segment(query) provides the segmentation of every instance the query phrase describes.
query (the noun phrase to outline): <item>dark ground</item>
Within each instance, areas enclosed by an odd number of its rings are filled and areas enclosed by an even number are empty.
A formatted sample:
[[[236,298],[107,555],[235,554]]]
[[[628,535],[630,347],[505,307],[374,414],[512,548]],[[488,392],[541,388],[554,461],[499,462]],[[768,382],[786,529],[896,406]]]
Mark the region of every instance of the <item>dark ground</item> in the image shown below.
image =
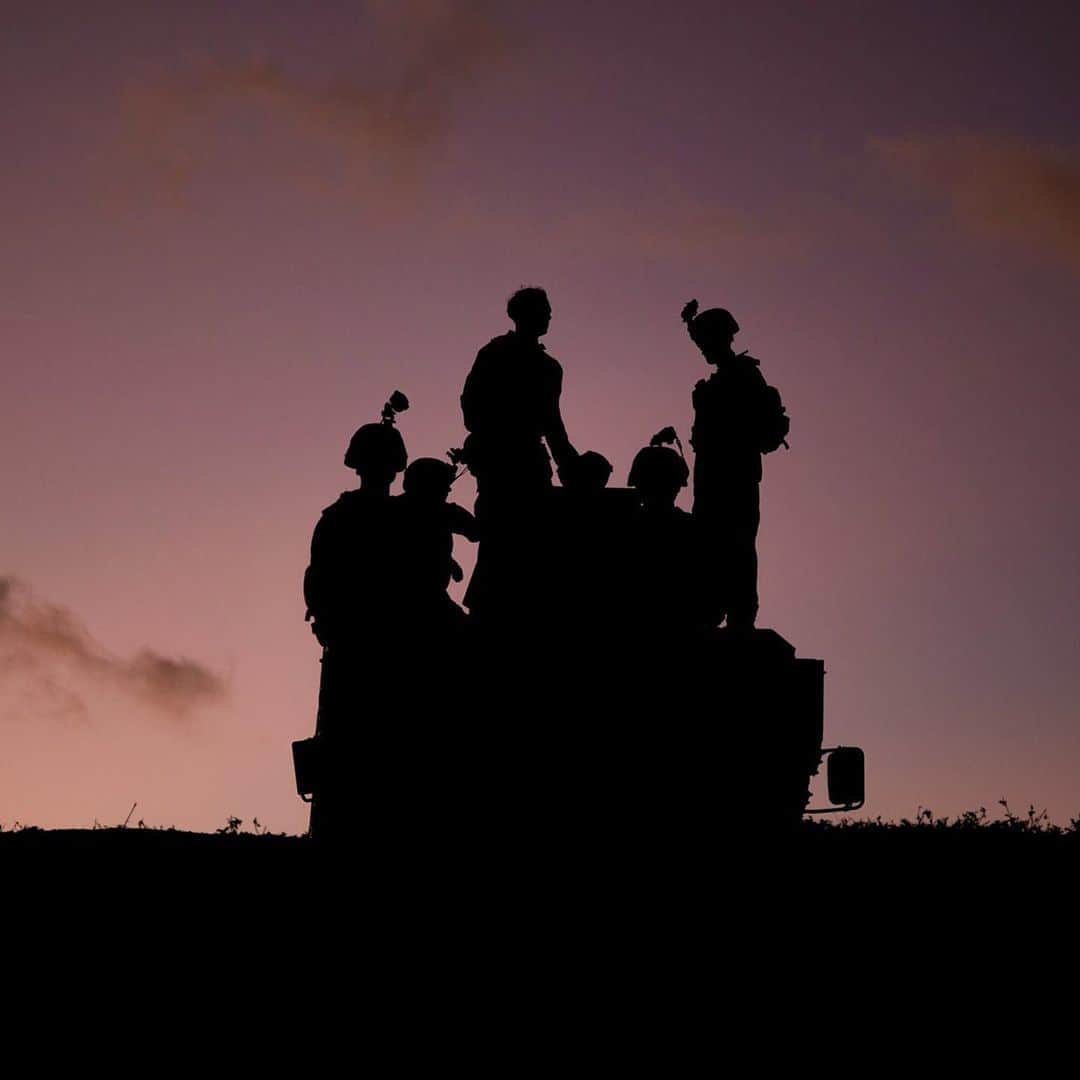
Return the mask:
[[[324,854],[302,837],[146,829],[36,830],[0,833],[6,982],[40,1017],[96,1016],[94,1034],[157,1030],[154,1058],[183,1051],[192,1037],[226,1037],[244,1058],[278,1061],[286,1052],[308,1069],[336,1042],[361,1061],[387,1042],[400,1060],[482,1060],[577,1061],[582,1037],[592,1040],[591,1060],[636,1059],[647,1044],[658,1068],[699,1059],[702,1039],[717,1060],[742,1041],[769,1059],[789,1053],[795,1062],[837,1065],[856,1050],[851,1040],[877,1025],[886,1031],[873,1054],[909,1049],[945,1019],[967,1054],[1037,1014],[1046,1029],[1045,993],[1074,962],[1079,834],[1026,818],[988,824],[976,815],[965,823],[807,825],[794,837],[762,836],[746,825],[688,843],[598,844],[596,836],[564,834],[548,843],[425,844],[416,836]]]
[[[1020,817],[1007,811],[1004,819],[991,820],[975,811],[953,820],[934,819],[928,812],[905,822],[806,820],[795,834],[778,834],[755,827],[753,822],[730,823],[708,835],[700,827],[690,834],[615,835],[608,821],[603,835],[563,824],[561,833],[541,836],[534,822],[529,832],[505,826],[480,838],[442,832],[400,834],[391,838],[359,837],[340,849],[324,850],[306,837],[244,831],[235,823],[211,834],[152,828],[40,829],[28,826],[0,833],[0,865],[10,879],[29,872],[38,880],[90,868],[102,888],[153,873],[241,880],[251,874],[290,879],[302,893],[310,876],[356,877],[371,885],[441,873],[479,883],[540,874],[549,880],[564,877],[598,887],[643,874],[659,889],[664,879],[689,885],[715,878],[729,880],[734,872],[805,875],[808,883],[860,878],[866,886],[886,875],[909,883],[952,880],[959,887],[965,875],[1013,880],[1020,871],[1048,879],[1072,877],[1080,866],[1080,828],[1054,826],[1032,812]]]

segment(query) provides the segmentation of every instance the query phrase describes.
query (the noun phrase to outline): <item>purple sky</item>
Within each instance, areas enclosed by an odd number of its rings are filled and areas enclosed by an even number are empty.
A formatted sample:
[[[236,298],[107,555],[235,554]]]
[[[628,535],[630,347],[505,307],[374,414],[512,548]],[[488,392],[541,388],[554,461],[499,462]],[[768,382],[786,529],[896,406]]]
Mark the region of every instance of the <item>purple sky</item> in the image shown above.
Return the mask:
[[[412,455],[439,454],[462,439],[458,394],[477,347],[505,328],[504,298],[522,282],[547,286],[555,312],[547,347],[565,366],[564,415],[573,440],[610,456],[621,484],[636,448],[669,422],[688,435],[691,386],[706,370],[677,317],[687,298],[731,308],[792,416],[791,450],[765,459],[760,619],[827,664],[826,737],[867,749],[870,815],[1035,802],[1062,822],[1080,811],[1076,430],[1073,343],[1080,328],[1080,164],[1076,4],[464,3],[94,3],[16,3],[7,5],[0,49],[0,113],[3,135],[0,426],[0,574],[16,581],[0,598],[0,821],[72,826],[121,820],[135,800],[146,822],[212,829],[232,813],[298,832],[306,817],[293,793],[287,743],[312,731],[319,651],[304,622],[300,583],[314,520],[353,479],[339,462],[349,435],[399,386],[414,402],[400,423]]]

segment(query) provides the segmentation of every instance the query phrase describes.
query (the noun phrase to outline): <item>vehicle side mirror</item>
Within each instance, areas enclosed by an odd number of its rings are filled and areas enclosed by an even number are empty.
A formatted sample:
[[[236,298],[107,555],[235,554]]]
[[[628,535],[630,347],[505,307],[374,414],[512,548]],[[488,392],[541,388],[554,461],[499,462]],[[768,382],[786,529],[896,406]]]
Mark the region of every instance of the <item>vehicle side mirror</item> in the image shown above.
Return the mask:
[[[827,771],[828,800],[834,804],[852,808],[862,805],[865,800],[865,763],[863,751],[856,747],[837,747],[828,756]]]
[[[296,780],[297,792],[303,801],[311,802],[318,782],[320,771],[321,746],[317,736],[293,742],[292,747],[294,769]]]

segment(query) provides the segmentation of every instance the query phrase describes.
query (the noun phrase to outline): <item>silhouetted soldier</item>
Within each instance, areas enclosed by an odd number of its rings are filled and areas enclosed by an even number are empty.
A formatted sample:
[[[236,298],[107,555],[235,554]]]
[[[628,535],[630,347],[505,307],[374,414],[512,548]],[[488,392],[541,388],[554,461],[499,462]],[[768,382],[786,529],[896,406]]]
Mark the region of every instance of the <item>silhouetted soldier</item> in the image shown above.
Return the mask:
[[[320,774],[312,809],[311,834],[328,840],[349,833],[357,808],[353,794],[361,716],[365,711],[377,714],[385,707],[394,681],[392,667],[400,652],[404,615],[400,607],[400,519],[394,512],[389,487],[408,462],[405,444],[393,424],[393,413],[409,405],[403,395],[396,394],[384,409],[384,422],[364,425],[353,435],[344,458],[345,465],[360,475],[360,489],[344,492],[335,503],[325,509],[313,533],[310,563],[304,575],[304,595],[312,628],[323,649],[316,734],[320,744]]]
[[[545,290],[533,287],[517,290],[507,302],[507,312],[515,328],[491,341],[479,351],[465,384],[461,398],[464,422],[470,434],[465,446],[470,469],[476,476],[481,496],[500,497],[505,486],[518,491],[542,491],[550,486],[552,473],[545,442],[560,471],[572,465],[578,456],[568,438],[560,413],[563,368],[538,340],[550,329],[551,309]]]
[[[759,486],[762,474],[761,455],[782,445],[789,426],[778,393],[766,383],[759,369],[759,361],[743,353],[735,354],[731,345],[740,325],[725,309],[710,309],[698,314],[696,299],[685,306],[681,314],[690,335],[708,363],[717,368],[709,378],[698,382],[693,393],[694,419],[691,441],[695,453],[693,514],[701,526],[716,559],[722,603],[730,629],[750,629],[754,624],[758,608],[756,538],[760,517]]]
[[[526,579],[527,565],[537,566],[542,545],[543,499],[552,487],[551,456],[565,485],[579,457],[567,435],[560,411],[562,368],[538,341],[549,329],[551,310],[546,293],[540,288],[523,288],[512,294],[506,309],[515,329],[492,340],[479,351],[460,396],[465,426],[470,433],[464,447],[465,459],[479,486],[476,511],[482,537],[478,563],[465,600],[470,609],[490,612],[492,602],[510,601],[509,593],[539,584]]]
[[[574,467],[574,479],[570,486],[554,492],[550,500],[548,540],[544,550],[546,591],[542,598],[550,628],[557,628],[563,644],[587,648],[592,654],[607,647],[613,634],[621,631],[623,607],[627,591],[625,551],[628,543],[628,524],[635,512],[631,492],[606,489],[613,469],[609,461],[595,450],[582,453]]]
[[[690,514],[675,505],[679,491],[688,484],[689,469],[682,455],[660,443],[665,433],[661,432],[634,457],[627,484],[637,492],[641,507],[636,523],[631,587],[637,606],[635,621],[648,640],[681,640],[718,622],[715,610],[710,612],[708,590],[703,587],[704,564],[699,527]]]
[[[474,542],[478,539],[476,522],[472,514],[457,504],[447,501],[455,475],[454,466],[435,458],[419,458],[407,467],[403,479],[404,494],[395,499],[395,511],[401,515],[401,547],[397,555],[402,584],[408,596],[403,601],[413,614],[416,633],[432,642],[446,633],[460,629],[465,617],[461,610],[445,592],[451,580],[460,582],[464,574],[453,556],[453,535],[459,535]]]
[[[361,487],[343,493],[335,503],[325,509],[315,528],[311,546],[311,560],[304,577],[304,595],[314,634],[325,648],[362,641],[368,634],[370,612],[386,609],[392,595],[393,581],[384,571],[395,550],[391,512],[390,485],[407,464],[407,453],[402,438],[394,427],[381,423],[363,425],[352,437],[343,462],[360,476]]]

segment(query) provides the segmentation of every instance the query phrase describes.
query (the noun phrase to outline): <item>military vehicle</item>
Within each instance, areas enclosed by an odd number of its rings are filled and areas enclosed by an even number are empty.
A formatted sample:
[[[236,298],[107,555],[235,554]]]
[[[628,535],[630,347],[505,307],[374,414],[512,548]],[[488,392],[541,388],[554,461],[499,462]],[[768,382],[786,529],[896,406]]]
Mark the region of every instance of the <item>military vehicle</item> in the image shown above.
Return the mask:
[[[635,607],[634,520],[639,508],[634,491],[610,488],[584,495],[556,488],[545,520],[544,565],[525,567],[515,595],[531,597],[528,604],[473,620],[447,651],[422,656],[407,649],[381,674],[378,705],[361,696],[355,703],[356,735],[347,746],[328,747],[317,738],[293,744],[300,798],[317,800],[327,761],[356,756],[348,801],[359,829],[392,820],[393,829],[472,838],[498,848],[529,836],[584,851],[645,844],[693,852],[725,832],[732,836],[790,829],[806,814],[857,810],[864,801],[863,754],[857,747],[823,747],[824,662],[802,657],[775,631],[696,630],[693,634],[643,620]],[[826,757],[830,807],[808,807],[810,783]]]

